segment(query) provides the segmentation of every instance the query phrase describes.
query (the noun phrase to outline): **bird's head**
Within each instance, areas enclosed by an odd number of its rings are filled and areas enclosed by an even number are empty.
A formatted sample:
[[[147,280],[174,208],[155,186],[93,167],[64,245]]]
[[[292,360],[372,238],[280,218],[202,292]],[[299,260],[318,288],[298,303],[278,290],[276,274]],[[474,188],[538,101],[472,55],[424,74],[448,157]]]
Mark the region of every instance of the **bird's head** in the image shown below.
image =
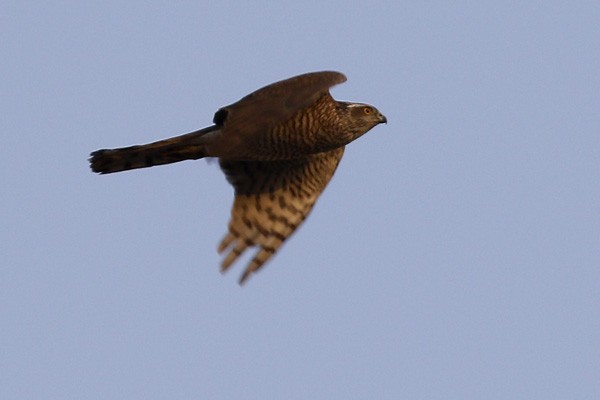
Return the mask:
[[[380,123],[387,123],[387,118],[378,110],[375,107],[368,104],[360,103],[339,102],[345,108],[348,115],[349,126],[348,129],[352,134],[353,140],[361,136]]]

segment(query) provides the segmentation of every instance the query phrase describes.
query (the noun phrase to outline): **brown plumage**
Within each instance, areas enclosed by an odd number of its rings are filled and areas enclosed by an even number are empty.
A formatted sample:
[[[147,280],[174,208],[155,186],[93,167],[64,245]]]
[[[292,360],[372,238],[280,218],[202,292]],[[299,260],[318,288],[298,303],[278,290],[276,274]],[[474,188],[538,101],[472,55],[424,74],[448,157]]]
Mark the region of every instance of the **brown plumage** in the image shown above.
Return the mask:
[[[378,124],[388,121],[374,106],[360,103],[338,102],[330,96],[329,87],[347,80],[340,72],[323,71],[301,75],[269,85],[216,112],[212,126],[187,134],[149,144],[116,149],[97,150],[91,154],[90,163],[93,171],[104,174],[206,157],[218,157],[221,168],[236,191],[228,233],[219,245],[218,252],[226,252],[220,268],[224,271],[249,247],[258,246],[258,250],[240,279],[241,284],[268,260],[305,219],[333,175],[343,154],[345,145],[362,135]]]

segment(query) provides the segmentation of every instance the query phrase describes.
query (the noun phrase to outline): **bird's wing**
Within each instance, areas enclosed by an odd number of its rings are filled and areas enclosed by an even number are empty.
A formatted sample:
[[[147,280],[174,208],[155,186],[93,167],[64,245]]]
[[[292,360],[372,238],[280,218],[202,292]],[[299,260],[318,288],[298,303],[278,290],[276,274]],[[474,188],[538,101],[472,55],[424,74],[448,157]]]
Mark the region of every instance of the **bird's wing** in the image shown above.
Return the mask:
[[[242,284],[249,275],[259,269],[278,249],[287,238],[293,233],[309,214],[316,201],[332,177],[342,157],[344,151],[343,147],[331,151],[310,155],[302,159],[266,162],[248,161],[219,161],[228,181],[235,187],[235,197],[227,234],[219,245],[218,251],[225,254],[220,268],[224,272],[248,247],[257,246],[258,250],[248,265],[240,280]]]
[[[313,104],[324,95],[329,93],[329,88],[335,85],[346,81],[346,77],[342,73],[333,71],[322,71],[300,75],[268,85],[244,97],[240,100],[217,111],[214,118],[214,123],[222,127],[221,134],[209,145],[212,146],[210,153],[227,158],[237,158],[237,149],[245,147],[245,142],[254,140],[259,134],[269,131],[273,127],[290,119],[295,113],[308,107]]]

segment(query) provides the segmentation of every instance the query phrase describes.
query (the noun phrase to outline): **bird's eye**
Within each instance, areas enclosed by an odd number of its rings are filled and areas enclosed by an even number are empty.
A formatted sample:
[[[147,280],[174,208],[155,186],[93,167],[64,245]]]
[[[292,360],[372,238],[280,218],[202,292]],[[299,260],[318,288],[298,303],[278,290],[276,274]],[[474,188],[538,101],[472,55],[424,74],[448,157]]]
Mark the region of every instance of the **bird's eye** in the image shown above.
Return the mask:
[[[368,107],[366,107],[364,108],[364,112],[366,115],[370,115],[372,112],[372,108]]]

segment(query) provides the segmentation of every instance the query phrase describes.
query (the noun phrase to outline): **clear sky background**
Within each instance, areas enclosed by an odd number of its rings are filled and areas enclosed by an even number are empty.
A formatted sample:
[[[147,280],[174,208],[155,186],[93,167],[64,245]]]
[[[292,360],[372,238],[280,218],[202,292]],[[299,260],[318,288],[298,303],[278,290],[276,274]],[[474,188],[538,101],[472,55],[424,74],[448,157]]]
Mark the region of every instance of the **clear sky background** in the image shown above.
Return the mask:
[[[599,399],[600,389],[600,3],[594,1],[400,2],[339,1],[266,2],[4,1],[0,7],[0,184],[0,399]],[[237,283],[243,264],[221,276],[216,246],[226,229],[233,192],[215,163],[201,160],[107,176],[91,174],[86,157],[93,150],[148,142],[207,126],[217,109],[266,84],[301,73],[327,69],[344,71],[349,81],[333,89],[334,98],[375,104],[389,120],[349,146],[339,169],[308,221],[265,268],[241,288]]]

